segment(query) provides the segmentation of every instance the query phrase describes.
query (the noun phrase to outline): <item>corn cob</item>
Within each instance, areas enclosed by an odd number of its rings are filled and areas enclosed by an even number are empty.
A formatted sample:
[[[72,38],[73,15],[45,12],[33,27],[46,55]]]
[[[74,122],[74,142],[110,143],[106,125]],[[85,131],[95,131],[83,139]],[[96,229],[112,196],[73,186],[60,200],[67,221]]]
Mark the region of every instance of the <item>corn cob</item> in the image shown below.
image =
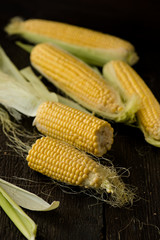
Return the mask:
[[[88,66],[88,65],[64,51],[60,49],[53,45],[46,43],[42,43],[35,46],[32,51],[30,59],[33,66],[50,81],[55,85],[80,104],[92,111],[102,116],[116,121],[123,122],[132,121],[134,117],[134,105],[128,109],[127,108],[122,101],[118,93],[103,79],[101,75]]]
[[[117,37],[106,34],[92,30],[80,27],[58,22],[36,19],[32,19],[24,21],[19,18],[13,18],[5,29],[8,34],[19,34],[21,37],[34,43],[49,42],[56,44],[75,55],[81,58],[89,63],[101,66],[107,62],[113,59],[120,59],[125,61],[132,65],[138,61],[138,57],[135,51],[134,46],[130,43]]]
[[[106,153],[106,151],[110,149],[113,142],[113,129],[109,123],[103,120],[97,118],[89,114],[82,112],[59,103],[49,102],[45,102],[40,105],[37,112],[36,117],[33,124],[35,125],[39,131],[45,135],[65,141],[80,149],[93,154],[97,156],[101,156]]]
[[[126,189],[124,183],[120,179],[114,169],[107,167],[101,165],[92,159],[87,155],[83,152],[79,151],[73,147],[59,140],[54,139],[49,137],[43,137],[37,140],[32,146],[27,156],[27,159],[29,167],[41,173],[58,181],[73,185],[81,186],[87,188],[92,188],[98,191],[105,191],[111,195],[110,198],[112,206],[118,206],[120,207],[128,203],[133,200],[133,195],[130,191]]]
[[[160,147],[160,105],[155,97],[151,91],[143,80],[136,72],[136,71],[123,61],[111,61],[111,62],[105,65],[103,69],[103,73],[107,80],[110,81],[117,87],[126,98],[130,98],[131,96],[136,95],[139,97],[141,106],[137,113],[136,113],[139,126],[143,133],[147,142],[158,147]]]

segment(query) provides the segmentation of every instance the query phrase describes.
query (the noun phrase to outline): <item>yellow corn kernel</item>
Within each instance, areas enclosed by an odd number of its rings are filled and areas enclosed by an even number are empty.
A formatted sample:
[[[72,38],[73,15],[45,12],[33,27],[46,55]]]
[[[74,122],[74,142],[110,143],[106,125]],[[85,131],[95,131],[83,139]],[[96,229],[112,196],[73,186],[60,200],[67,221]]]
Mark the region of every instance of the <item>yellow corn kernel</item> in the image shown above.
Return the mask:
[[[101,75],[96,72],[86,64],[78,59],[72,56],[66,52],[50,44],[46,43],[42,43],[35,46],[31,53],[31,62],[34,67],[50,81],[72,98],[82,105],[94,112],[104,117],[115,120],[115,121],[124,122],[131,119],[134,114],[130,116],[125,108],[123,103],[118,93],[103,79]]]
[[[83,152],[81,152],[70,145],[62,141],[48,137],[43,137],[37,140],[29,151],[27,158],[28,164],[30,168],[50,177],[54,179],[68,184],[82,186],[86,188],[93,188],[97,190],[105,191],[111,194],[112,201],[112,205],[121,206],[133,200],[133,195],[126,189],[124,184],[117,175],[114,169],[109,168],[101,165],[95,161]],[[36,156],[37,148],[40,155]],[[53,147],[51,150],[51,145]]]
[[[51,42],[56,44],[87,61],[90,63],[99,65],[100,66],[113,59],[119,59],[127,61],[131,65],[137,62],[138,58],[133,45],[127,41],[120,39],[120,38],[92,30],[59,22],[43,20],[39,19],[32,19],[24,21],[19,18],[14,18],[11,22],[5,29],[9,34],[18,34],[29,41],[34,43],[47,42]]]
[[[93,154],[97,156],[101,156],[106,153],[106,151],[110,149],[113,142],[113,129],[110,124],[106,121],[102,120],[91,115],[69,107],[64,105],[60,103],[49,102],[45,102],[40,105],[37,111],[36,117],[33,124],[35,125],[39,131],[45,135],[62,140],[71,144],[80,149]]]
[[[103,70],[104,74],[105,77],[109,80],[115,83],[123,94],[125,94],[126,98],[129,98],[135,95],[139,96],[141,106],[139,110],[137,112],[137,118],[139,125],[145,136],[146,140],[147,141],[152,144],[156,146],[160,147],[160,105],[159,103],[151,91],[143,80],[137,73],[136,71],[123,61],[111,61],[111,62],[105,65]]]

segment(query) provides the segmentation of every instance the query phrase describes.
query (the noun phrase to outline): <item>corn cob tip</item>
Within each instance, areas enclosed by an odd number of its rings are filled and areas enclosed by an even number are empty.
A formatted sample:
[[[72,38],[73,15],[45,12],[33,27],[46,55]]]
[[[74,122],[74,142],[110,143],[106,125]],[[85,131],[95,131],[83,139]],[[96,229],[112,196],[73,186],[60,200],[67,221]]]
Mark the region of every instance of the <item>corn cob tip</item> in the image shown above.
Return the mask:
[[[129,53],[128,57],[126,61],[130,66],[131,64],[131,66],[135,64],[139,61],[139,57],[137,53],[135,51],[130,53]]]
[[[112,166],[113,167],[109,167],[103,166],[101,165],[100,171],[101,171],[102,180],[100,188],[105,189],[108,194],[108,197],[111,203],[111,205],[117,207],[117,206],[120,207],[130,204],[132,205],[135,198],[136,198],[135,191],[132,191],[134,190],[128,187],[128,189],[122,180],[121,178],[122,177],[118,175],[115,168]]]
[[[10,22],[6,25],[4,29],[7,33],[8,34],[10,35],[15,34],[19,34],[17,33],[21,32],[21,28],[23,23],[24,22],[22,18],[17,16],[18,17],[12,17],[14,18],[10,19]]]

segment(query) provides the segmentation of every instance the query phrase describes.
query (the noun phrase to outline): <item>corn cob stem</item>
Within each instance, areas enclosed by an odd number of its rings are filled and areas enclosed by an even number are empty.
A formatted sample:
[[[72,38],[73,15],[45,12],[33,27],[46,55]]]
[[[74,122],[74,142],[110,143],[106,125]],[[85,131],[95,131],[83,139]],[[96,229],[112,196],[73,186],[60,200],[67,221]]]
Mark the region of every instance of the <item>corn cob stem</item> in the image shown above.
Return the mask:
[[[114,206],[118,206],[120,207],[133,201],[134,196],[133,193],[126,189],[125,185],[120,179],[117,174],[115,170],[111,168],[103,166],[96,162],[84,153],[79,151],[70,145],[58,140],[48,137],[43,137],[39,139],[33,144],[31,149],[28,154],[27,159],[29,167],[45,175],[54,179],[68,184],[80,186],[87,188],[92,188],[100,192],[106,191],[109,195],[109,199],[108,202]]]
[[[131,97],[136,95],[139,99],[140,103],[140,108],[137,112],[136,114],[138,123],[140,128],[144,134],[146,141],[151,144],[155,146],[160,147],[160,105],[151,91],[143,80],[129,65],[124,62],[120,61],[111,61],[111,62],[105,65],[103,69],[103,73],[107,80],[112,82],[114,85],[120,92],[122,94],[128,99]]]
[[[19,34],[23,38],[37,44],[41,42],[50,42],[56,44],[75,55],[81,58],[89,63],[101,66],[107,62],[113,59],[120,59],[126,61],[131,65],[137,62],[138,58],[133,45],[130,43],[117,37],[87,29],[80,27],[58,22],[36,19],[32,19],[24,21],[19,18],[13,18],[5,29],[8,34]]]
[[[31,62],[34,67],[50,81],[59,88],[72,98],[85,107],[98,114],[102,116],[116,121],[123,122],[129,122],[133,121],[134,117],[135,110],[137,110],[137,103],[133,102],[128,106],[124,104],[122,100],[117,93],[102,77],[102,76],[95,71],[83,62],[64,51],[50,44],[46,43],[42,43],[33,48],[31,55]]]

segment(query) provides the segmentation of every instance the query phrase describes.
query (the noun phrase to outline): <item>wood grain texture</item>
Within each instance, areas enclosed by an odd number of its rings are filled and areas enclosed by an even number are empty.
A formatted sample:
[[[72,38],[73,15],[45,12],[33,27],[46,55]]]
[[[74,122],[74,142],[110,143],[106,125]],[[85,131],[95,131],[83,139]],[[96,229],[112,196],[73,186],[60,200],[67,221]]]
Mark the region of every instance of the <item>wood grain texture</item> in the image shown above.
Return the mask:
[[[0,177],[36,194],[51,203],[54,200],[60,200],[60,207],[53,211],[49,212],[37,212],[26,210],[25,211],[38,225],[37,240],[127,240],[156,240],[160,239],[160,210],[159,206],[160,194],[160,149],[147,144],[144,140],[143,135],[138,129],[120,124],[111,123],[114,128],[115,134],[114,144],[111,150],[104,156],[111,159],[116,167],[123,167],[129,169],[131,176],[122,178],[126,183],[136,187],[139,199],[132,207],[119,209],[111,207],[105,203],[99,202],[94,198],[84,193],[81,189],[74,187],[70,190],[65,186],[60,186],[48,178],[28,168],[27,163],[22,157],[17,155],[14,150],[7,146],[7,139],[4,135],[0,125]],[[160,6],[157,0],[151,1],[131,1],[123,0],[118,2],[101,0],[97,1],[86,0],[78,1],[69,0],[49,1],[33,1],[8,0],[1,2],[0,13],[0,43],[3,47],[9,56],[19,69],[29,65],[29,55],[14,44],[14,40],[18,37],[8,37],[3,29],[8,22],[10,18],[18,15],[27,18],[40,18],[56,20],[90,28],[119,36],[133,43],[141,59],[134,67],[146,82],[160,102],[160,85],[159,81],[160,71],[160,63],[159,59],[160,53],[159,37],[160,23],[159,14]],[[6,215],[0,207],[0,239],[5,240],[21,240],[25,239]],[[23,117],[23,124],[26,129],[31,128],[32,118]],[[49,88],[53,89],[52,85],[48,84]]]

